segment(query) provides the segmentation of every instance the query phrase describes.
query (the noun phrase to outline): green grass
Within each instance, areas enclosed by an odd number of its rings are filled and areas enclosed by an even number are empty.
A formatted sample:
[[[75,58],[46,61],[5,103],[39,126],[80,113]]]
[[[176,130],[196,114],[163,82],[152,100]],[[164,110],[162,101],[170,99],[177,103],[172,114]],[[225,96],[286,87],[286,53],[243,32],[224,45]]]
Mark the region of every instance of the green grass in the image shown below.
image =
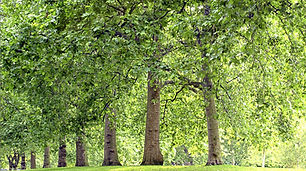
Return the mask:
[[[196,166],[122,166],[98,167],[80,167],[60,168],[39,169],[35,169],[35,171],[161,171],[165,170],[176,171],[206,171],[306,171],[306,169],[293,169],[273,168],[264,168],[248,167],[232,166],[228,165],[216,166],[203,166],[200,165]]]

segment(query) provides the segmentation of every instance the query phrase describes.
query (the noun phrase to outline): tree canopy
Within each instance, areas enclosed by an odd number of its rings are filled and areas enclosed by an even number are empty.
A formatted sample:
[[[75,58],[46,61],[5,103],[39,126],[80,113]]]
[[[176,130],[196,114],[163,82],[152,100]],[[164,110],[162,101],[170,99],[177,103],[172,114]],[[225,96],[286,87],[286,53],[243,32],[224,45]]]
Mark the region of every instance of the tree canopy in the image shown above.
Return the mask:
[[[0,155],[38,151],[50,145],[57,146],[59,141],[66,140],[68,144],[81,139],[89,146],[87,157],[97,163],[94,155],[103,156],[95,152],[102,149],[102,130],[117,130],[118,157],[123,165],[140,164],[143,157],[142,164],[174,164],[178,156],[184,154],[196,164],[243,164],[243,160],[249,156],[248,150],[266,151],[282,143],[295,142],[304,147],[305,135],[296,131],[305,121],[305,15],[305,3],[301,0],[268,0],[248,1],[227,0],[215,1],[175,0],[161,1],[135,0],[131,1],[113,0],[65,0],[61,1],[43,0],[1,0],[0,6]],[[102,122],[107,122],[104,129]]]

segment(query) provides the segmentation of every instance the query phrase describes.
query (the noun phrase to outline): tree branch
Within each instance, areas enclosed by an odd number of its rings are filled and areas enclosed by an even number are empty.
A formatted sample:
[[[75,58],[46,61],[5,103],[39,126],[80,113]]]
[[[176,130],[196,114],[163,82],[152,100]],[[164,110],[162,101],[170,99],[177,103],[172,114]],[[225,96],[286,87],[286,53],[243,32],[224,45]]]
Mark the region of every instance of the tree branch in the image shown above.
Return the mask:
[[[220,87],[224,90],[225,90],[226,93],[229,99],[232,100],[232,99],[229,94],[227,90],[220,84]]]
[[[170,11],[168,9],[165,14],[159,18],[157,19],[159,20],[165,17]]]
[[[241,74],[240,72],[237,76],[226,82],[227,83],[229,83],[237,79],[237,77],[238,79]]]
[[[185,0],[183,3],[183,5],[179,12],[176,12],[179,14],[183,12],[187,3]]]
[[[135,9],[136,9],[137,3],[134,3],[131,8],[129,12],[129,14],[132,14]]]
[[[125,10],[123,10],[110,4],[105,4],[108,6],[115,9],[116,10],[123,13],[124,14],[125,14]]]
[[[171,101],[172,102],[174,102],[176,100],[177,96],[185,87],[185,85],[183,85],[179,91],[177,91],[174,97]]]

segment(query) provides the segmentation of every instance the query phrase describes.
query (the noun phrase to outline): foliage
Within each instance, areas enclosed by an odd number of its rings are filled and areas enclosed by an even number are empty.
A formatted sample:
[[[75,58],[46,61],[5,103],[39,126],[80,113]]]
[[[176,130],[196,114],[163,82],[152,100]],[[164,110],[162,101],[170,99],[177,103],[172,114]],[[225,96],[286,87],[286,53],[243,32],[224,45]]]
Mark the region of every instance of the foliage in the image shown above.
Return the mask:
[[[287,141],[283,142],[279,140],[275,142],[276,145],[271,147],[266,150],[266,166],[269,167],[280,167],[301,168],[305,168],[305,158],[306,160],[305,151],[306,153],[305,144],[305,120],[301,120],[297,131],[291,141]],[[253,165],[261,166],[262,160],[262,151],[255,147],[250,147],[249,150],[250,155],[242,161],[242,165],[249,166],[255,166]]]
[[[247,165],[257,165],[261,158],[254,159],[263,149],[267,150],[267,165],[275,167],[294,167],[296,160],[305,161],[304,150],[304,133],[298,133],[296,129],[299,121],[305,117],[305,68],[304,3],[300,0],[278,1],[217,1],[123,1],[115,0],[99,1],[95,0],[31,1],[26,0],[22,1],[2,0],[0,6],[0,154],[9,153],[15,150],[20,151],[40,150],[47,144],[52,146],[54,158],[58,140],[66,135],[69,139],[68,158],[69,164],[73,163],[74,139],[81,134],[86,134],[90,163],[98,166],[102,158],[103,126],[104,115],[109,107],[116,109],[118,116],[110,119],[117,123],[119,157],[124,165],[135,165],[141,161],[145,127],[147,72],[153,72],[162,83],[161,100],[161,147],[167,165],[182,158],[178,148],[185,146],[197,165],[203,163],[208,146],[205,119],[205,92],[209,90],[216,100],[224,160],[226,164]],[[206,76],[210,76],[213,86],[209,88],[203,81]],[[271,160],[278,155],[285,157]],[[289,152],[280,147],[289,147]],[[281,154],[271,154],[278,150]]]

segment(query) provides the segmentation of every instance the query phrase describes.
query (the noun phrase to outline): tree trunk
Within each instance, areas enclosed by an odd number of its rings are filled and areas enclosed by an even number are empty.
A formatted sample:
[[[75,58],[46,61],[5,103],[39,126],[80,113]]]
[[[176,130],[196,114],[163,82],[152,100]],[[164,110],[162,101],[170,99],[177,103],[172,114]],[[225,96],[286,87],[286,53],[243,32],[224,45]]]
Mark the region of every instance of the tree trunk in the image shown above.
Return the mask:
[[[32,151],[31,154],[31,169],[36,169],[36,157],[35,152]]]
[[[84,137],[85,136],[81,135],[77,137],[76,146],[76,162],[75,166],[88,166],[88,162],[86,152],[86,147],[85,147],[86,145],[84,141]]]
[[[105,121],[104,138],[104,160],[102,165],[105,166],[112,166],[121,165],[121,163],[119,162],[117,150],[116,145],[116,127],[115,122],[111,123],[109,119],[109,117],[106,113],[105,117]]]
[[[26,163],[25,158],[25,154],[24,152],[21,156],[21,170],[26,170]]]
[[[160,150],[159,139],[159,135],[160,105],[160,85],[159,81],[155,78],[154,78],[152,73],[150,71],[148,74],[148,79],[147,112],[146,123],[145,140],[144,149],[143,160],[141,164],[142,165],[163,165],[163,157]],[[153,80],[153,85],[152,83]]]
[[[9,164],[9,170],[12,170],[13,166],[12,156],[11,155],[7,155],[7,157]]]
[[[50,168],[50,148],[48,145],[46,148],[45,146],[44,153],[44,159],[43,168]]]
[[[262,166],[264,169],[265,165],[265,149],[263,149],[262,158]]]
[[[185,160],[184,165],[193,165],[193,159],[188,151],[187,147],[185,145],[181,146],[184,148],[184,151],[189,160],[187,163]]]
[[[216,112],[216,108],[214,98],[211,92],[213,86],[211,81],[207,76],[205,79],[206,86],[208,86],[210,90],[209,89],[207,94],[205,94],[203,95],[208,97],[204,97],[208,103],[208,105],[206,108],[207,127],[208,131],[208,137],[209,149],[208,160],[206,164],[207,165],[220,165],[222,164],[221,157],[221,151],[219,134],[218,127],[218,122],[216,118],[217,113]]]
[[[19,153],[15,152],[14,153],[13,157],[12,155],[7,155],[7,156],[9,163],[9,170],[13,170],[11,169],[16,170],[17,170],[18,162],[19,164],[20,157]]]
[[[66,147],[65,138],[61,140],[60,139],[60,144],[58,154],[58,167],[65,167],[67,166],[66,159]]]

